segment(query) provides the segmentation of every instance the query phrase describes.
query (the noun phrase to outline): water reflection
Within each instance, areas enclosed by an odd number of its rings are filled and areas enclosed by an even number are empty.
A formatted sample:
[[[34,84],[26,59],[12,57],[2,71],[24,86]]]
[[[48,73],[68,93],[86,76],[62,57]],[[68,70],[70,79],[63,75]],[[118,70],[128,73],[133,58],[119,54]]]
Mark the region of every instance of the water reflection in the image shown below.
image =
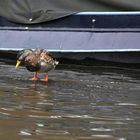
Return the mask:
[[[18,70],[15,70],[14,66],[10,65],[0,65],[0,133],[1,139],[11,139],[11,137],[16,140],[20,139],[27,140],[47,140],[45,139],[54,140],[88,140],[92,139],[108,140],[131,140],[139,139],[140,135],[139,133],[140,129],[139,121],[140,119],[140,106],[139,101],[140,85],[140,70],[136,69],[126,69],[115,67],[86,67],[74,66],[56,70],[50,73],[50,81],[47,83],[39,81],[36,82],[28,81],[28,77],[33,76],[22,67]]]

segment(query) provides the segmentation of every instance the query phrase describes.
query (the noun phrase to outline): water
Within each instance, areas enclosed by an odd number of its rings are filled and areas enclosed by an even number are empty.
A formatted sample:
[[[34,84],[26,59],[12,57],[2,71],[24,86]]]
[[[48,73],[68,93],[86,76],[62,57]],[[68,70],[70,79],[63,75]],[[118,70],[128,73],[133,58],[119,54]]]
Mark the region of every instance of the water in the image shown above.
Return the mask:
[[[63,68],[53,71],[49,73],[49,82],[47,83],[39,81],[37,82],[29,81],[28,77],[32,77],[32,73],[26,71],[24,67],[20,67],[17,71],[13,65],[9,65],[1,64],[0,67],[0,137],[4,140],[11,140],[11,138],[15,140],[138,140],[140,136],[140,70],[107,66],[95,66],[91,67],[71,66],[63,66]],[[46,75],[38,75],[42,77]]]

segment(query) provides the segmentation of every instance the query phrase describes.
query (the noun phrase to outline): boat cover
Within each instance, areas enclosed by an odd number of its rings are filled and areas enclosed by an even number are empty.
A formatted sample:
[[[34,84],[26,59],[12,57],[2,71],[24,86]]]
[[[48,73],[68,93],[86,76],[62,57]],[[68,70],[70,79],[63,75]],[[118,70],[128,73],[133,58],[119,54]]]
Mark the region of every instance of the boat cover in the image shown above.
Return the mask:
[[[73,14],[78,12],[93,11],[136,11],[140,9],[140,0],[93,0],[0,0],[0,16],[4,17],[12,21],[19,23],[25,23],[29,24],[36,23],[44,22],[56,19]]]

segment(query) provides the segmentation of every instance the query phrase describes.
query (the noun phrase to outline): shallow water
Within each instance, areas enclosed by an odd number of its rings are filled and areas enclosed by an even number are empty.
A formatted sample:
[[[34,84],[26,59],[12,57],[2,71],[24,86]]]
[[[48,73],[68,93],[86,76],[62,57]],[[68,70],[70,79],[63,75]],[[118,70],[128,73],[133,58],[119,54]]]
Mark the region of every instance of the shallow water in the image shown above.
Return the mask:
[[[13,65],[9,65],[1,64],[0,67],[0,137],[4,140],[49,140],[138,140],[140,136],[140,69],[131,69],[107,66],[84,67],[78,66],[69,66],[58,69],[49,73],[49,82],[47,83],[39,81],[37,82],[29,81],[28,77],[32,76],[32,73],[28,72],[24,67],[20,67],[17,71]],[[41,77],[45,75],[38,75]]]

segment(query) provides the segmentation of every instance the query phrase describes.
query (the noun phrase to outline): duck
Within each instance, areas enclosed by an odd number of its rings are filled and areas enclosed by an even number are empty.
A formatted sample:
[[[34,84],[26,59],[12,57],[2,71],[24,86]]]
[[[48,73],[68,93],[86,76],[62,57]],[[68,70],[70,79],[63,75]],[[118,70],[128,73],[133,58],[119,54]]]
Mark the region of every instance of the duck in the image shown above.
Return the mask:
[[[48,82],[46,81],[48,81],[48,72],[54,69],[55,69],[55,68],[59,63],[46,49],[42,49],[38,48],[36,49],[24,49],[18,52],[17,56],[17,60],[15,68],[17,69],[21,63],[23,63],[28,71],[33,72],[34,72],[34,74],[33,78],[28,79],[30,80],[34,80],[33,81],[39,80]],[[46,77],[43,79],[39,79],[37,76],[38,73],[46,73]]]

